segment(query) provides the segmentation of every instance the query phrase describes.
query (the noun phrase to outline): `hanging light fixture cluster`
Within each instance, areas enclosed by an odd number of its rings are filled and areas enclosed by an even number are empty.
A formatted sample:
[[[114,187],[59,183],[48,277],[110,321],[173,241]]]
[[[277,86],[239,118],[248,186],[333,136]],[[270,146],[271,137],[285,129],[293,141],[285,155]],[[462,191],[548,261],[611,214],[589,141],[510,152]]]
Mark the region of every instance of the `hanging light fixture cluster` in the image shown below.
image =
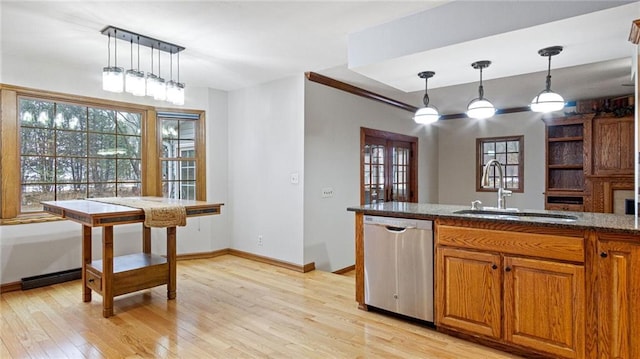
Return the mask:
[[[552,46],[538,51],[539,55],[544,57],[548,57],[548,69],[545,89],[538,94],[531,102],[530,107],[531,111],[546,113],[560,110],[564,108],[565,104],[564,100],[561,95],[551,91],[551,57],[557,55],[563,50],[563,46]],[[478,97],[474,99],[468,104],[466,114],[468,117],[476,119],[484,119],[492,117],[497,111],[493,104],[489,100],[484,97],[484,90],[482,80],[482,71],[490,65],[492,61],[482,60],[470,64],[475,69],[480,70],[480,81],[478,89]],[[426,86],[423,99],[424,107],[418,109],[413,118],[416,123],[423,124],[428,124],[436,122],[440,117],[440,115],[435,107],[429,105],[429,99]],[[418,74],[419,77],[427,80],[436,74],[432,71],[426,71]]]
[[[148,96],[160,101],[167,101],[177,105],[183,105],[185,84],[180,82],[179,53],[185,49],[184,47],[158,40],[112,26],[108,26],[101,30],[102,35],[108,35],[108,64],[103,69],[103,90],[118,93],[125,91],[135,96]],[[117,43],[118,39],[130,42],[130,69],[125,72],[123,68],[117,66]],[[150,71],[145,74],[140,68],[140,45],[150,47]],[[169,81],[165,81],[161,74],[161,52],[169,53],[170,58]],[[177,78],[174,82],[173,73],[173,56],[177,55]],[[114,48],[114,66],[111,66],[111,38],[113,38]],[[137,46],[137,66],[134,67],[134,41]],[[154,53],[157,49],[157,75],[154,71]]]

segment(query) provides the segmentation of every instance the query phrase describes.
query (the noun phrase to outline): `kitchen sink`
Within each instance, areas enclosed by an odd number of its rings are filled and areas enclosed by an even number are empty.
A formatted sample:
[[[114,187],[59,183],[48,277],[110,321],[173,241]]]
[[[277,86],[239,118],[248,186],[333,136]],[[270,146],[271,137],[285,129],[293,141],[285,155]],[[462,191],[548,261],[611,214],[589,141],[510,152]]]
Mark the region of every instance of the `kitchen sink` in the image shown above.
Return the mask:
[[[534,219],[543,220],[549,222],[575,222],[579,218],[573,215],[552,213],[523,212],[506,210],[459,210],[452,213],[457,214],[468,215],[472,217],[499,219],[511,220]]]

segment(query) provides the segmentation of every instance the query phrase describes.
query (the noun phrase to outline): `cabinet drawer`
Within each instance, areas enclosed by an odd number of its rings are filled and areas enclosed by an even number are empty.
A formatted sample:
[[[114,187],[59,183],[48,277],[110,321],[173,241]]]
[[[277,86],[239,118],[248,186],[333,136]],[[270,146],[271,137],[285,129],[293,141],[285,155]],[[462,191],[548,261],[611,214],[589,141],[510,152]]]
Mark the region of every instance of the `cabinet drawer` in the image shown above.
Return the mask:
[[[504,253],[523,255],[577,262],[584,262],[584,239],[579,237],[504,231],[440,225],[436,229],[438,245],[448,245],[457,247],[492,251]]]
[[[577,204],[555,203],[547,203],[545,209],[548,210],[556,210],[571,211],[575,211],[580,212],[584,211],[584,206],[581,204]]]
[[[86,270],[87,286],[93,290],[99,293],[102,293],[101,279],[101,275],[98,274],[90,271],[91,270]]]

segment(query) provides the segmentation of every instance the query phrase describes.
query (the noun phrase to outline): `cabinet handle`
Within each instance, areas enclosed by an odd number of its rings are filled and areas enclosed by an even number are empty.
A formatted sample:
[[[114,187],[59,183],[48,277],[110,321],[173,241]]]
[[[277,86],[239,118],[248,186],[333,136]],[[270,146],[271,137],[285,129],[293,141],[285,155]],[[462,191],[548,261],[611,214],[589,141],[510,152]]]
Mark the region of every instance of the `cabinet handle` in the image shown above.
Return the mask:
[[[506,272],[510,272],[511,270],[511,268],[510,267],[506,267],[505,270]]]
[[[495,264],[494,263],[491,267],[493,270],[494,268],[494,270],[498,268],[499,267]]]
[[[94,279],[89,279],[88,282],[94,282]]]
[[[600,255],[603,259],[604,258],[608,257],[608,254],[605,252],[601,252]]]

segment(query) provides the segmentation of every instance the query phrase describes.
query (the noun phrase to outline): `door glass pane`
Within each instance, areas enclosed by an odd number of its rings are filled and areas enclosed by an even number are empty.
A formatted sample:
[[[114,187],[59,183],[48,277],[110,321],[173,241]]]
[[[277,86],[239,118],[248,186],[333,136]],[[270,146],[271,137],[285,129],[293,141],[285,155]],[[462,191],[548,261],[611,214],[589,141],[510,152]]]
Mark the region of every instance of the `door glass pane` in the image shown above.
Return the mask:
[[[384,169],[385,147],[381,145],[370,144],[365,146],[365,151],[364,170],[365,178],[364,182],[365,204],[377,203],[384,202],[385,198],[384,179]]]
[[[392,201],[409,201],[409,182],[410,150],[409,148],[399,147],[393,147],[392,150],[393,157],[392,170]]]

